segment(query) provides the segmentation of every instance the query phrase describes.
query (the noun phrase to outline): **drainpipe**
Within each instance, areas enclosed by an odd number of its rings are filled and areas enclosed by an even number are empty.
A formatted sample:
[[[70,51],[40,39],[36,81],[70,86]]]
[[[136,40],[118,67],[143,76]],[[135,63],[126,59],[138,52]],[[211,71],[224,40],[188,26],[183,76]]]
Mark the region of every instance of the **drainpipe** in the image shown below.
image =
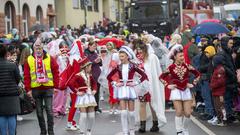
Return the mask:
[[[19,19],[18,17],[19,25],[19,35],[21,35],[21,18],[20,17],[21,11],[20,7],[21,8],[20,4],[20,0],[18,0],[18,7]]]

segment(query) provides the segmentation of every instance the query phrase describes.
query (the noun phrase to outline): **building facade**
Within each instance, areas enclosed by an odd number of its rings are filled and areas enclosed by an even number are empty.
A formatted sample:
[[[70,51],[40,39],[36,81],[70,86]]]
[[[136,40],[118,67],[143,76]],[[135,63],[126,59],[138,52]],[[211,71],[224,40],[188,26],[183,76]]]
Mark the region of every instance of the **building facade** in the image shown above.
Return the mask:
[[[87,26],[93,26],[93,23],[96,22],[103,21],[105,17],[113,21],[124,22],[124,7],[128,5],[130,0],[57,0],[55,4],[56,5],[57,21],[57,26],[59,27],[62,25],[70,25],[73,27],[79,28],[79,26],[85,24],[85,22]]]
[[[19,31],[21,35],[28,36],[29,30],[33,25],[37,24],[41,24],[46,26],[46,28],[53,27],[55,27],[56,23],[56,17],[55,8],[55,4],[54,0],[0,0],[0,33],[8,34],[11,30],[13,28],[17,28]]]
[[[240,3],[240,0],[214,0],[214,4],[216,5],[220,5],[232,3]]]

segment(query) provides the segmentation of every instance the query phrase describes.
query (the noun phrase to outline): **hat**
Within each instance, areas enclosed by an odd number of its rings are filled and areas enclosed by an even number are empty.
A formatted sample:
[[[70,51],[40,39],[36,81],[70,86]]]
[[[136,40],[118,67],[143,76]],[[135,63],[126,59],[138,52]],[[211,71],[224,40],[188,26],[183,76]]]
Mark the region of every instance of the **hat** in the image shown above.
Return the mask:
[[[209,47],[205,47],[207,48],[203,51],[208,53],[210,57],[214,56],[216,53],[216,51],[214,47],[212,46],[207,46]]]
[[[183,51],[183,46],[179,44],[177,44],[173,46],[170,50],[168,56],[170,59],[173,59],[175,55],[179,52]]]
[[[92,61],[91,63],[87,57],[86,57],[82,59],[79,64],[80,64],[80,68],[81,70],[91,64],[92,64]]]
[[[128,56],[130,60],[135,59],[136,55],[135,57],[135,54],[131,48],[127,46],[122,46],[119,51],[120,52],[125,52]]]
[[[109,45],[113,48],[115,48],[115,46],[113,42],[108,42],[106,45],[106,46]]]
[[[178,42],[182,39],[181,35],[177,34],[173,34],[175,35],[172,35],[169,48],[170,48],[175,45],[179,43]]]
[[[214,68],[221,64],[222,65],[224,65],[225,64],[224,59],[224,57],[220,55],[216,55],[215,57],[214,55],[212,62],[213,60],[213,66]]]

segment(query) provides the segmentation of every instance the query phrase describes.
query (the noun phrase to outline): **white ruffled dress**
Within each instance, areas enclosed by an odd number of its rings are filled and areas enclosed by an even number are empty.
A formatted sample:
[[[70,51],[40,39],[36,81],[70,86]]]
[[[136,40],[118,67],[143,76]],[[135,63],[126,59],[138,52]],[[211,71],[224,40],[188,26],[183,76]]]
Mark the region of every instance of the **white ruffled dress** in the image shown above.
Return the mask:
[[[123,64],[122,67],[122,75],[123,83],[124,85],[120,87],[115,87],[114,90],[114,98],[121,100],[133,100],[137,99],[137,95],[135,90],[134,87],[130,86],[126,86],[127,81],[128,81],[129,65],[130,64]]]

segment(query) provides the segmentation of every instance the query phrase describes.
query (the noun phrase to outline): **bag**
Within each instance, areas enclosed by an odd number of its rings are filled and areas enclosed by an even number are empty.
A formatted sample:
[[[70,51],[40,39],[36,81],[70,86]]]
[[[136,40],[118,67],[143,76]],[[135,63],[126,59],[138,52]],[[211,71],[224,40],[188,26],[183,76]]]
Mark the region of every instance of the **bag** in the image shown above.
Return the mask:
[[[21,86],[19,90],[20,94],[19,97],[20,101],[20,105],[21,111],[19,115],[23,115],[32,113],[34,111],[35,107],[35,103],[33,99],[27,95],[27,94],[24,88],[22,87]]]

